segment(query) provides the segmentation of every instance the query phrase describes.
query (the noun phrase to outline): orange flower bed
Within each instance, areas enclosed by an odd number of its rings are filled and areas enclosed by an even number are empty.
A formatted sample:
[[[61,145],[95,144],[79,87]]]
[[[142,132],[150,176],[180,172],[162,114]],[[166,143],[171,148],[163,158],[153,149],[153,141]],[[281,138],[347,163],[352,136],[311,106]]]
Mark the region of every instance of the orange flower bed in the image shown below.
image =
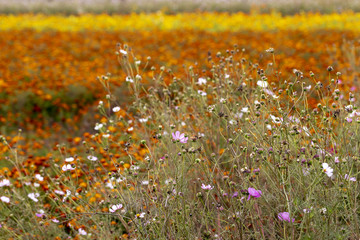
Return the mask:
[[[151,77],[150,66],[167,66],[171,68],[176,76],[184,79],[189,66],[198,66],[199,71],[209,66],[207,60],[209,52],[214,57],[218,51],[224,52],[235,44],[244,49],[243,56],[253,62],[259,63],[259,67],[266,69],[267,65],[273,60],[271,54],[267,54],[265,50],[271,47],[275,49],[276,68],[281,72],[284,79],[292,75],[295,68],[301,70],[307,76],[309,71],[313,71],[317,76],[324,76],[327,66],[332,65],[336,71],[343,71],[343,81],[351,85],[353,80],[357,76],[341,48],[345,40],[356,40],[355,32],[329,31],[306,32],[300,31],[253,32],[223,32],[215,33],[192,30],[188,31],[177,30],[149,32],[145,31],[131,32],[98,32],[94,31],[76,32],[38,32],[30,30],[13,30],[2,32],[0,40],[0,46],[3,50],[0,56],[0,85],[4,91],[0,94],[1,112],[0,122],[5,126],[32,130],[42,137],[49,137],[51,132],[57,132],[62,129],[63,125],[71,126],[73,130],[87,131],[93,125],[85,123],[82,116],[90,112],[92,117],[95,110],[89,109],[106,93],[96,77],[109,72],[114,75],[112,82],[117,89],[113,92],[125,92],[119,87],[125,79],[114,54],[116,42],[127,43],[131,46],[144,67],[147,56],[152,57],[145,71]]]

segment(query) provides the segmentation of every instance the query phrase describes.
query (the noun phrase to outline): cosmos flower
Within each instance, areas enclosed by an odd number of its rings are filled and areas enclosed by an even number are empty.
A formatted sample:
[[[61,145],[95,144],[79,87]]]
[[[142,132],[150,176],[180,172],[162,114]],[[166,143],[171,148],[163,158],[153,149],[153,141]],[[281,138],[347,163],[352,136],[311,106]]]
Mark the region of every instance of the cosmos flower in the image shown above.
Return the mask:
[[[10,198],[9,198],[5,196],[1,196],[0,198],[2,202],[9,203],[10,203]]]
[[[333,174],[333,169],[330,167],[329,166],[327,163],[322,163],[323,171],[324,172],[325,172],[328,177],[331,177]]]
[[[262,193],[261,190],[257,190],[253,188],[248,188],[248,191],[249,195],[248,199],[249,201],[251,197],[257,198],[261,197]]]
[[[208,81],[204,78],[199,78],[197,83],[200,85],[208,83],[206,82]]]
[[[176,131],[175,134],[173,132],[172,135],[174,141],[178,141],[182,143],[187,143],[188,138],[187,136],[186,138],[184,133],[180,133],[179,131]]]
[[[65,162],[70,162],[74,161],[74,158],[73,157],[69,157],[65,159]]]
[[[78,230],[80,235],[87,235],[87,233],[84,229],[80,228]]]
[[[257,85],[263,88],[266,88],[268,85],[269,84],[265,81],[263,81],[259,80],[258,82],[257,80]]]
[[[198,94],[202,96],[206,96],[208,94],[206,92],[199,90],[198,89]]]
[[[0,187],[9,186],[11,185],[10,181],[8,179],[4,179],[0,181]]]
[[[206,185],[202,183],[201,188],[204,190],[212,190],[214,187],[209,184],[210,185]]]
[[[73,168],[71,164],[65,164],[62,168],[62,169],[64,172],[67,171],[71,171],[75,169],[74,166]]]
[[[296,221],[295,220],[294,218],[292,219],[290,219],[290,214],[287,212],[282,212],[278,214],[278,218],[283,221],[292,222]]]
[[[122,208],[124,206],[121,204],[115,204],[117,205],[113,205],[109,208],[109,212],[113,213]]]
[[[97,161],[98,158],[94,156],[90,155],[86,158],[88,158],[88,160],[93,161]]]
[[[115,112],[119,112],[121,108],[118,106],[117,106],[112,109],[114,113]]]
[[[345,174],[344,179],[351,181],[356,182],[356,178],[355,177],[351,177],[347,174]]]
[[[34,201],[34,202],[38,202],[38,199],[37,198],[41,195],[38,193],[30,193],[29,192],[28,197]]]

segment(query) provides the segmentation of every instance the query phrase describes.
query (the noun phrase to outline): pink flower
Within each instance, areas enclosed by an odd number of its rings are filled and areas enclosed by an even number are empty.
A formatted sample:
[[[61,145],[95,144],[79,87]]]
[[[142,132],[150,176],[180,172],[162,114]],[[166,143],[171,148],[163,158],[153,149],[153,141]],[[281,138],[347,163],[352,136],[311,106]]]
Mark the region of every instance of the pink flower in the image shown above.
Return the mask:
[[[172,134],[173,140],[176,141],[178,140],[179,141],[182,143],[187,143],[188,137],[185,137],[185,135],[183,132],[182,134],[178,131],[176,131],[175,135],[173,132]]]
[[[283,221],[292,222],[296,221],[295,220],[294,217],[291,221],[290,218],[290,214],[287,212],[282,212],[278,214],[278,218]]]
[[[261,197],[262,193],[261,190],[257,190],[253,188],[248,188],[248,191],[249,195],[248,200],[250,200],[251,196],[255,198],[257,198]]]
[[[356,178],[354,177],[349,177],[349,175],[347,174],[345,174],[344,178],[347,180],[351,181],[356,182]]]
[[[209,184],[209,185],[202,184],[201,187],[203,190],[212,190],[214,187]]]

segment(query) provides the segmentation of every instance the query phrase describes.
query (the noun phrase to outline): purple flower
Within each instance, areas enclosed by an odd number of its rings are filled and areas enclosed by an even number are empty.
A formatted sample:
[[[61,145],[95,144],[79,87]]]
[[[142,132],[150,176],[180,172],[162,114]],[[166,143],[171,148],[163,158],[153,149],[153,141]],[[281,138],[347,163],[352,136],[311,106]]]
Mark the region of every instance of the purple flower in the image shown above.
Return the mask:
[[[347,174],[345,174],[344,178],[347,180],[351,181],[356,182],[356,178],[354,177],[349,177],[349,175]]]
[[[261,197],[262,193],[261,190],[257,190],[253,188],[248,188],[248,191],[249,195],[248,200],[250,200],[251,196],[257,198]]]
[[[183,132],[182,134],[178,131],[176,131],[174,135],[174,133],[172,133],[173,140],[176,141],[178,140],[182,143],[187,143],[188,137],[185,137],[185,135]]]
[[[238,191],[237,191],[233,193],[232,198],[238,197],[239,193],[238,195]]]
[[[283,221],[292,222],[296,221],[295,220],[294,217],[291,221],[290,218],[290,214],[287,212],[282,212],[278,214],[278,218]]]

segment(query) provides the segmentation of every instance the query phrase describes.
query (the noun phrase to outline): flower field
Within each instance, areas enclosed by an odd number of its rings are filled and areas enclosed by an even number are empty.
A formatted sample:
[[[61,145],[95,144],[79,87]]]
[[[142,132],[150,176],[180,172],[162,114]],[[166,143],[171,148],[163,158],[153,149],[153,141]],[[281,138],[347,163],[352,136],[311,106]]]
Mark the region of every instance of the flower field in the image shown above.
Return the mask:
[[[359,131],[360,113],[357,109],[360,66],[360,14],[352,12],[326,15],[306,13],[286,17],[278,13],[260,14],[254,12],[249,15],[243,14],[207,13],[155,14],[55,16],[37,15],[0,15],[0,127],[1,133],[0,168],[0,234],[8,239],[219,239],[360,239],[359,178]]]

